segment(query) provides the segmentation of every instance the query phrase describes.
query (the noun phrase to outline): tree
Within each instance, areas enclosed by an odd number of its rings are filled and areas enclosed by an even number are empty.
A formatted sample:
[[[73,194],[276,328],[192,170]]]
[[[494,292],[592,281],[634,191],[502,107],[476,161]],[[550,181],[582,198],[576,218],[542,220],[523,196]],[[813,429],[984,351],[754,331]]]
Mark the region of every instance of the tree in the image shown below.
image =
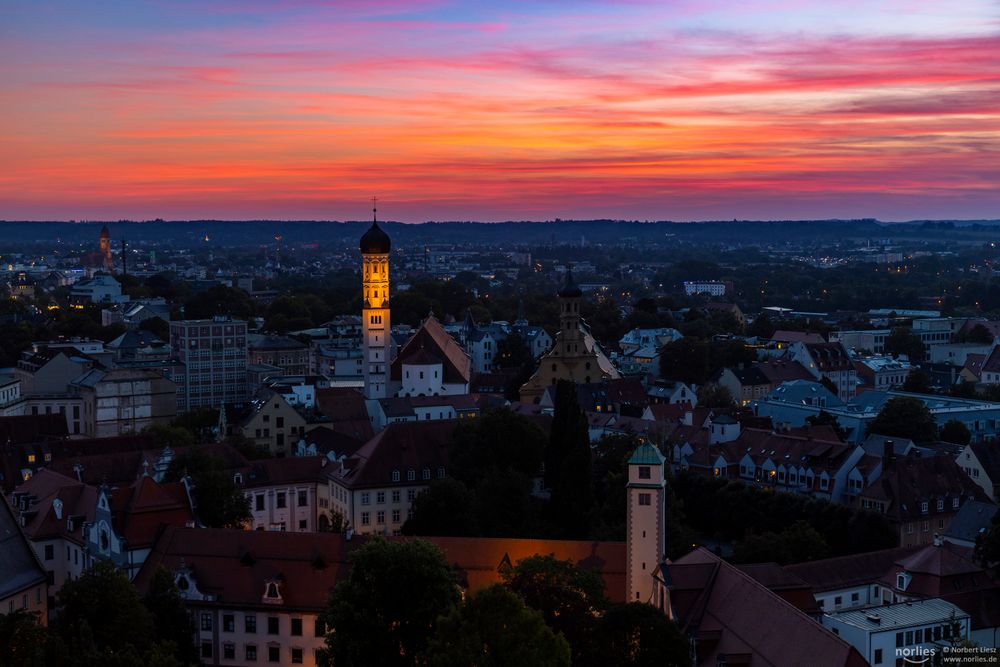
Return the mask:
[[[10,667],[42,667],[47,664],[52,664],[49,633],[45,627],[39,623],[38,615],[22,610],[0,614],[0,664]]]
[[[960,337],[959,342],[974,343],[985,345],[991,345],[994,340],[994,336],[987,327],[979,322],[966,333]]]
[[[931,413],[924,402],[918,399],[910,397],[895,397],[886,402],[876,417],[868,424],[867,433],[911,439],[916,442],[926,442],[933,441],[937,434],[937,426]]]
[[[254,301],[244,290],[220,285],[216,285],[193,295],[184,302],[184,318],[189,319],[208,319],[218,315],[227,315],[240,319],[247,319],[255,314],[256,308]]]
[[[561,380],[556,384],[555,406],[548,447],[545,454],[545,472],[546,484],[551,490],[549,509],[555,526],[559,524],[566,538],[583,538],[588,534],[593,503],[592,474],[592,458],[588,424],[577,400],[576,385],[569,381]]]
[[[913,368],[907,376],[902,387],[904,391],[923,394],[931,393],[932,389],[930,376],[923,370],[919,368]]]
[[[353,553],[351,575],[335,587],[330,596],[325,618],[328,626],[335,628],[326,638],[326,664],[372,666],[413,665],[435,632],[438,618],[451,612],[461,598],[456,578],[440,550],[430,543],[418,539],[391,542],[376,537]]]
[[[721,408],[726,408],[735,407],[735,402],[731,393],[728,388],[720,385],[711,384],[701,385],[697,392],[698,404],[700,407]]]
[[[175,657],[186,665],[199,664],[198,652],[193,640],[194,628],[189,613],[169,571],[161,566],[154,574],[147,592],[142,602],[152,615],[153,619],[156,639],[170,646]]]
[[[951,419],[942,426],[938,438],[945,442],[962,445],[967,445],[971,440],[971,433],[964,423],[955,419]]]
[[[526,606],[517,595],[500,585],[493,585],[470,595],[465,602],[439,621],[436,636],[429,642],[423,662],[430,667],[465,667],[469,665],[480,667],[507,667],[512,665],[566,667],[571,664],[569,646],[565,638],[555,633],[545,624],[540,613]]]
[[[605,667],[686,667],[691,664],[689,642],[674,622],[670,621],[664,612],[649,604],[633,602],[614,606],[607,610],[598,622],[594,645],[596,649],[584,664]]]
[[[701,384],[709,378],[708,344],[690,337],[685,337],[667,344],[660,351],[660,374],[667,379],[678,380],[690,384]]]
[[[975,556],[977,561],[985,568],[993,568],[1000,560],[1000,512],[997,512],[994,516],[988,529],[977,537],[975,548]]]
[[[828,547],[822,535],[805,521],[798,521],[779,533],[767,532],[760,535],[752,535],[745,540],[736,544],[733,560],[742,563],[775,562],[783,565],[790,563],[821,559],[828,556]]]
[[[157,316],[151,317],[141,321],[139,325],[139,329],[151,332],[156,337],[165,342],[169,341],[169,323]]]
[[[449,536],[474,536],[479,534],[475,511],[476,503],[476,494],[469,490],[463,482],[449,478],[432,481],[429,486],[416,497],[412,505],[412,514],[402,527],[403,534],[410,535]]]
[[[518,561],[513,568],[500,572],[504,584],[519,595],[528,606],[538,611],[552,630],[565,636],[571,646],[575,664],[580,661],[581,656],[591,652],[596,615],[607,606],[603,582],[599,575],[568,560],[559,560],[551,555],[544,556],[536,555]]]
[[[902,327],[897,327],[892,330],[885,340],[884,346],[885,352],[894,356],[905,355],[912,361],[923,361],[925,353],[925,347],[920,337],[912,333],[909,329]]]
[[[166,481],[178,481],[186,475],[190,477],[194,487],[193,494],[198,518],[208,527],[223,528],[240,528],[245,526],[251,517],[249,500],[237,486],[225,469],[222,460],[207,453],[200,446],[192,446],[172,460],[165,476]]]

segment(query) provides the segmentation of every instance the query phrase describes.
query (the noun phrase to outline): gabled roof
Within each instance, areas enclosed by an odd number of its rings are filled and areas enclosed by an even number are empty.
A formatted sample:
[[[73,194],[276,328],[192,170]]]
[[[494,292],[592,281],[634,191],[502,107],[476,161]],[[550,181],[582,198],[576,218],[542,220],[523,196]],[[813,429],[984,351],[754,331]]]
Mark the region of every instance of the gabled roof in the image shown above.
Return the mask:
[[[804,346],[807,351],[819,370],[824,371],[853,370],[854,366],[849,354],[840,342],[828,343],[815,343],[805,342]]]
[[[966,502],[952,519],[944,536],[945,539],[958,540],[974,543],[979,536],[988,530],[998,509],[995,504],[981,501],[971,500]]]
[[[784,382],[796,380],[803,380],[810,381],[814,379],[807,369],[800,363],[793,360],[778,359],[774,360],[759,362],[754,365],[767,379],[771,384],[778,385]]]
[[[724,660],[725,656],[741,655],[752,665],[810,665],[814,667],[868,665],[861,655],[849,644],[756,580],[700,546],[666,567],[669,576],[671,603],[683,630],[693,637],[698,648],[697,661],[698,665],[715,665]]]
[[[995,442],[988,443],[973,443],[969,445],[978,460],[992,483],[1000,483],[1000,446]]]
[[[335,478],[341,483],[351,487],[388,486],[392,484],[408,484],[406,472],[411,468],[417,472],[417,479],[423,481],[420,474],[425,467],[431,470],[432,479],[436,477],[437,467],[448,467],[448,446],[457,423],[453,420],[435,420],[420,422],[400,422],[389,424],[358,450],[344,463],[344,473],[334,472]],[[393,471],[400,471],[399,481],[393,482]]]
[[[188,570],[199,592],[215,596],[209,603],[232,608],[257,608],[318,611],[326,609],[330,589],[349,575],[351,554],[369,540],[366,536],[347,537],[336,533],[305,533],[168,527],[160,536],[134,582],[140,593],[146,592],[157,569],[162,566],[173,572]],[[625,543],[607,542],[450,537],[422,538],[443,550],[446,561],[454,567],[458,581],[462,586],[474,590],[499,582],[503,568],[532,555],[552,555],[559,559],[566,559],[598,572],[604,580],[608,597],[614,602],[623,602],[625,585]],[[279,580],[282,605],[262,604],[266,581]],[[392,537],[389,541],[402,541],[414,538]]]
[[[443,328],[437,319],[432,314],[422,322],[421,326],[400,350],[390,367],[391,379],[397,381],[402,380],[402,365],[410,362],[410,357],[416,357],[424,350],[423,354],[438,357],[443,365],[443,383],[468,384],[471,377],[471,359],[461,347]]]
[[[0,498],[0,570],[3,574],[0,578],[0,599],[12,597],[21,591],[44,582],[46,578],[46,573],[21,529],[12,509],[5,500]]]
[[[332,465],[327,457],[322,455],[302,456],[262,459],[252,461],[243,477],[243,486],[247,488],[305,482],[326,482],[332,469]]]
[[[865,498],[881,501],[887,505],[885,513],[890,520],[901,521],[933,518],[937,513],[936,500],[944,500],[944,512],[953,513],[957,511],[951,506],[956,498],[960,505],[969,499],[986,500],[985,495],[979,486],[975,484],[953,459],[942,455],[928,458],[894,457],[889,464],[883,461],[882,472],[878,480],[863,490],[860,495]],[[924,513],[921,506],[924,502],[928,503],[928,512]]]
[[[982,365],[981,372],[993,372],[995,373],[1000,372],[1000,346],[994,346],[985,360]]]
[[[966,355],[966,360],[962,370],[967,370],[977,378],[981,378],[984,363],[986,362],[986,354],[970,353]]]
[[[130,548],[134,549],[152,545],[163,525],[183,526],[194,522],[195,518],[183,484],[177,482],[160,484],[148,476],[143,476],[133,485],[112,490],[110,504],[116,533],[126,539]]]
[[[873,583],[892,567],[897,559],[911,554],[920,549],[919,545],[912,547],[901,547],[794,564],[784,566],[786,570],[807,582],[817,593]]]

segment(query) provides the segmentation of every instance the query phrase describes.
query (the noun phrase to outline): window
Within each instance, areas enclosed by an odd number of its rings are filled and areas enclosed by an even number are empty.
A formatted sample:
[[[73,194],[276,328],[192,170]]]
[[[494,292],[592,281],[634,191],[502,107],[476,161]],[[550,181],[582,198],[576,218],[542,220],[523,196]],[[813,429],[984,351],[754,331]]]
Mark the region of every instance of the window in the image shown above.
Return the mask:
[[[393,490],[391,493],[391,499],[392,503],[399,503],[401,498],[401,495],[399,490]]]
[[[316,617],[314,624],[314,637],[325,637],[326,633],[326,627],[325,623],[322,618]]]
[[[430,469],[425,467],[422,471],[422,479],[424,480],[428,480],[431,478]]]
[[[401,514],[400,510],[396,509],[395,509],[393,510],[392,511],[392,519],[393,523],[399,523],[401,519]]]
[[[308,504],[308,492],[305,490],[299,490],[297,494],[297,507],[306,507]]]
[[[291,636],[302,636],[302,618],[291,618]]]
[[[883,660],[883,649],[875,649],[873,657],[873,664],[877,665],[882,664]]]
[[[384,525],[385,523],[385,511],[383,510],[379,510],[376,517],[378,526],[379,525]]]
[[[279,617],[272,616],[268,618],[268,635],[275,635],[279,634]]]
[[[256,511],[264,511],[265,507],[265,497],[263,494],[255,495],[255,507]]]
[[[228,642],[223,645],[223,658],[229,660],[235,660],[235,644]]]
[[[960,502],[958,497],[956,497],[952,499],[952,508],[954,509],[958,509],[959,507],[959,502]],[[976,470],[978,477],[978,469],[977,472]]]
[[[235,632],[235,618],[233,614],[223,614],[223,631],[230,633]]]
[[[851,598],[852,602],[858,602],[859,600],[859,593],[856,592],[852,593]]]
[[[286,496],[285,492],[277,492],[275,498],[276,496],[276,505],[275,503],[276,508],[286,508]]]
[[[638,471],[638,475],[639,479],[651,479],[651,468],[648,466],[640,466]]]
[[[415,498],[417,492],[413,489],[408,489],[407,492],[407,498],[409,502],[413,502]]]
[[[201,644],[201,658],[212,658],[212,643],[209,641],[203,641]]]
[[[915,634],[914,643],[918,644],[923,643],[923,629],[919,629],[914,632],[916,633]]]
[[[202,612],[200,618],[200,626],[202,631],[212,631],[212,615],[206,612]]]
[[[914,635],[913,631],[907,631],[905,634],[905,644],[908,646],[913,644],[913,635]]]
[[[245,659],[248,661],[257,661],[257,649],[256,645],[252,644],[247,644],[245,648]]]
[[[928,502],[924,501],[922,502],[921,503],[921,513],[925,513],[925,515],[928,511]]]
[[[245,617],[245,633],[252,634],[256,633],[256,614],[247,614]]]
[[[361,522],[363,526],[371,525],[370,524],[370,512],[362,512],[361,517]]]
[[[835,596],[834,601],[835,606],[840,606],[842,603],[842,596]]]
[[[944,499],[938,499],[937,502],[937,511],[943,511],[944,509]]]
[[[439,466],[437,470],[437,478],[442,480],[445,476],[445,469],[443,466]]]
[[[376,493],[376,503],[379,504],[384,504],[386,496],[384,491],[380,491]]]
[[[44,548],[44,558],[47,562],[54,559],[54,545],[50,544],[46,544]]]
[[[294,664],[303,664],[303,649],[299,648],[291,648],[291,662]]]
[[[901,633],[896,633],[895,638],[895,646],[897,647],[901,647],[904,645],[903,640],[904,642],[903,633],[899,632]]]
[[[276,663],[280,661],[280,646],[270,645],[268,647],[268,662],[272,662]]]
[[[362,492],[361,495],[361,504],[364,505],[370,505],[370,493],[368,492]]]
[[[651,494],[647,493],[639,493],[639,506],[647,506],[651,505]]]

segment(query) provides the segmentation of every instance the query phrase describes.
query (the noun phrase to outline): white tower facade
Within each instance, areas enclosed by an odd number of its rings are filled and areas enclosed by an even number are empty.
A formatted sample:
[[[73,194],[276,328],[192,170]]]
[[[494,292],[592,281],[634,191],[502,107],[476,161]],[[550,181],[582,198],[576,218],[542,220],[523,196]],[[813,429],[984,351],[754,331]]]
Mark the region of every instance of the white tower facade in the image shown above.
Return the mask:
[[[657,604],[653,598],[654,588],[653,574],[656,568],[664,562],[666,555],[666,486],[664,466],[665,458],[656,447],[645,442],[637,448],[628,462],[628,508],[626,533],[627,551],[626,573],[627,601]]]
[[[391,326],[389,300],[389,261],[390,239],[374,219],[373,224],[362,237],[360,244],[362,259],[363,293],[362,333],[364,392],[367,399],[385,398],[387,394],[391,349]]]

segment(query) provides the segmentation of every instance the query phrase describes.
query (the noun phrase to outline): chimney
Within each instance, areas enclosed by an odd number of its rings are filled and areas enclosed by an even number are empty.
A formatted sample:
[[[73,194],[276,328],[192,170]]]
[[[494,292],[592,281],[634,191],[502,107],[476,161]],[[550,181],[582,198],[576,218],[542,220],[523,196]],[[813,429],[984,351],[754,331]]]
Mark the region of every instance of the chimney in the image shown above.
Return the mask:
[[[883,446],[883,471],[888,470],[891,466],[894,456],[894,444],[892,439],[885,439]]]

